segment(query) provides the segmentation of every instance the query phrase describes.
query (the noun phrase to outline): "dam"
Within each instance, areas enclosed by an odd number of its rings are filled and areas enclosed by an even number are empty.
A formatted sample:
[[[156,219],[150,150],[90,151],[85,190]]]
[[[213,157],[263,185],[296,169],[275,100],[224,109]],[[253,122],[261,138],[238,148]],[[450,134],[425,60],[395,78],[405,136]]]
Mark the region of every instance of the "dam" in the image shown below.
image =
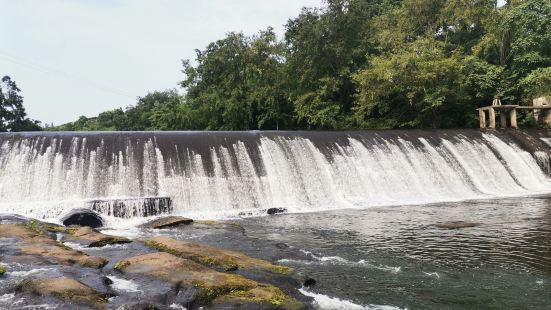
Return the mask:
[[[487,131],[471,130],[391,130],[387,131],[315,132],[77,132],[0,133],[0,212],[20,214],[41,219],[55,219],[75,208],[87,207],[109,216],[128,218],[167,213],[209,218],[218,218],[264,214],[268,208],[283,208],[290,212],[307,212],[392,205],[405,205],[538,194],[551,192],[549,164],[551,133],[543,130],[520,131],[508,130]]]

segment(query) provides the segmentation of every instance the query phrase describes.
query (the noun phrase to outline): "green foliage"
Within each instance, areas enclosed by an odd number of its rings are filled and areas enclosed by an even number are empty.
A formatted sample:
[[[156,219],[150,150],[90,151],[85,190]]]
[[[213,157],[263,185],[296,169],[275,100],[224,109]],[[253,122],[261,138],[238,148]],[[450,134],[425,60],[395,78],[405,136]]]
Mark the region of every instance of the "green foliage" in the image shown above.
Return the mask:
[[[240,33],[229,33],[223,38],[196,52],[196,59],[183,61],[184,80],[179,82],[185,93],[182,97],[174,90],[152,93],[139,99],[135,106],[102,113],[95,118],[82,118],[53,130],[211,130],[409,128],[473,127],[478,125],[474,109],[489,104],[495,95],[500,95],[504,104],[530,103],[535,96],[551,96],[551,2],[538,0],[509,1],[499,9],[495,0],[326,0],[322,8],[304,8],[297,17],[287,21],[284,38],[278,39],[271,27],[250,37]]]
[[[525,98],[539,97],[543,96],[551,98],[551,67],[544,68],[539,68],[532,71],[531,73],[521,80],[521,86],[525,93]]]
[[[181,115],[178,111],[183,104],[183,98],[178,94],[176,90],[167,90],[150,93],[143,97],[138,98],[138,103],[134,106],[128,106],[125,111],[121,108],[100,113],[97,117],[88,118],[82,115],[77,121],[58,126],[53,126],[44,129],[54,131],[58,130],[65,131],[129,131],[152,130],[171,130],[186,129],[183,124],[177,121],[177,117]]]
[[[28,118],[25,110],[23,106],[23,98],[20,93],[22,91],[17,87],[16,82],[12,80],[9,76],[4,76],[0,81],[0,132],[7,131],[15,132],[20,131],[41,131],[40,122]]]

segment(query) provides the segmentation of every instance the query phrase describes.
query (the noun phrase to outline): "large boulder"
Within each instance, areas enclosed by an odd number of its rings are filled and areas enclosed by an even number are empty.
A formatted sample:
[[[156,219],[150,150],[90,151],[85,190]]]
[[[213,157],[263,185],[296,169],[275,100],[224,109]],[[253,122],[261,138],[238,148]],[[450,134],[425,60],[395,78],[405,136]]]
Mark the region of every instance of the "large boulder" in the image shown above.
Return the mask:
[[[78,240],[88,242],[90,242],[88,246],[91,247],[102,247],[106,245],[117,244],[121,244],[133,242],[130,239],[122,237],[103,234],[96,230],[90,227],[74,227],[67,230],[69,234],[69,239]]]
[[[62,299],[74,301],[86,304],[99,309],[103,309],[108,300],[105,295],[101,294],[92,288],[74,279],[63,277],[58,278],[24,279],[18,286],[18,291],[39,296],[50,296]]]
[[[225,250],[208,246],[203,244],[179,240],[164,236],[150,238],[146,240],[146,244],[159,250],[170,253],[182,258],[189,259],[205,266],[216,267],[229,271],[236,270],[241,268],[267,270],[279,273],[287,273],[291,271],[289,267],[275,265],[268,261],[250,257],[242,253],[233,251]]]
[[[188,225],[193,223],[193,220],[191,219],[179,216],[166,216],[168,217],[163,217],[153,220],[141,225],[140,227],[142,228],[151,229],[159,229],[179,226],[182,225]]]
[[[68,226],[75,225],[82,226],[86,226],[94,228],[104,227],[104,221],[100,214],[88,209],[75,209],[68,214],[63,217],[62,220],[63,225]]]
[[[270,309],[303,309],[303,304],[282,292],[279,288],[254,281],[238,275],[218,272],[188,259],[181,258],[164,252],[158,252],[124,259],[115,265],[115,269],[126,274],[135,274],[161,279],[176,284],[181,287],[195,288],[193,301],[194,305],[220,304],[224,305],[245,304],[256,304],[255,308]],[[191,305],[183,305],[188,307]]]
[[[73,250],[54,240],[48,235],[36,230],[32,227],[15,224],[0,225],[0,238],[18,238],[21,242],[19,249],[22,255],[40,256],[47,260],[53,260],[53,262],[65,265],[72,265],[77,263],[84,267],[100,268],[106,265],[107,261],[100,257],[90,256],[83,252]]]

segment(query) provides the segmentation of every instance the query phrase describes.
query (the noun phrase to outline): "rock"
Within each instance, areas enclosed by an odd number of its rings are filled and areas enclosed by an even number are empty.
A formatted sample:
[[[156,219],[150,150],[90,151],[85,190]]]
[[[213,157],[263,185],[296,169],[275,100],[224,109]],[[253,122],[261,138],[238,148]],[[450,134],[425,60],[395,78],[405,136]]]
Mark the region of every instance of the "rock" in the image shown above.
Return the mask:
[[[202,265],[221,268],[227,271],[236,270],[240,268],[268,270],[280,273],[288,273],[292,270],[288,267],[275,265],[267,261],[250,257],[242,253],[238,252],[219,249],[202,244],[179,240],[164,236],[160,236],[146,240],[146,244],[159,250],[170,253],[179,257],[192,260]]]
[[[65,232],[66,228],[62,226],[55,224],[43,222],[36,220],[33,219],[25,222],[25,227],[36,232],[41,234],[52,233]]]
[[[0,265],[0,276],[3,276],[4,275],[6,271],[5,267],[1,264]]]
[[[153,229],[160,229],[169,227],[173,227],[181,225],[188,225],[193,223],[193,220],[188,218],[177,216],[167,216],[169,217],[164,217],[153,220],[140,226],[140,227],[144,228]]]
[[[285,208],[270,208],[267,210],[267,214],[272,215],[276,214],[283,213],[287,212],[287,209]]]
[[[106,265],[107,261],[101,257],[89,256],[85,252],[76,251],[65,246],[61,243],[54,240],[47,235],[25,226],[14,224],[6,224],[4,225],[0,225],[0,237],[12,237],[20,239],[22,243],[20,250],[22,254],[40,256],[49,259],[53,259],[58,263],[65,265],[71,265],[78,263],[83,267],[100,268]]]
[[[306,287],[310,287],[316,284],[318,282],[314,279],[312,278],[308,278],[304,281],[303,286]]]
[[[42,296],[50,296],[62,299],[74,301],[89,305],[102,310],[107,302],[106,296],[98,292],[92,288],[74,279],[63,277],[59,278],[27,279],[21,282],[18,286],[17,290],[21,292]]]
[[[101,216],[97,213],[91,210],[87,209],[75,209],[77,210],[72,210],[69,214],[63,217],[62,220],[63,225],[68,226],[75,225],[82,226],[86,226],[94,228],[98,228],[103,226],[104,222]]]
[[[77,227],[75,228],[70,228],[67,230],[69,234],[70,239],[82,240],[92,242],[87,246],[92,247],[102,247],[106,245],[115,244],[121,244],[133,242],[131,240],[123,237],[114,236],[103,234],[94,229],[90,227]]]
[[[114,282],[109,278],[105,276],[102,276],[101,281],[102,279],[102,283],[106,286],[109,286],[113,284]]]
[[[452,221],[454,222],[450,222],[437,224],[435,226],[439,228],[450,229],[457,229],[464,228],[475,227],[481,225],[480,223],[469,222],[459,221]]]
[[[147,303],[140,303],[127,305],[123,305],[116,308],[118,310],[163,310],[176,309],[174,308],[168,307],[166,306],[149,303],[145,302]]]
[[[188,259],[181,258],[168,253],[158,252],[124,259],[115,265],[115,269],[126,274],[139,274],[145,276],[157,278],[173,283],[181,287],[191,287],[196,288],[194,304],[204,305],[221,303],[246,302],[257,304],[277,305],[280,309],[302,309],[303,304],[288,296],[279,289],[273,286],[262,284],[235,274],[229,274],[216,271]]]

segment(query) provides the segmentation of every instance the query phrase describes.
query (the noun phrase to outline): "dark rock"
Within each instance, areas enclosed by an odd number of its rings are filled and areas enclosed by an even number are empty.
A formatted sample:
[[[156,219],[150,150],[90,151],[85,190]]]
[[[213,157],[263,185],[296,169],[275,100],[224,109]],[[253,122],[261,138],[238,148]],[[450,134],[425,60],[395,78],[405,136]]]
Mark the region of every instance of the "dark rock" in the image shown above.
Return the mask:
[[[449,222],[437,224],[435,226],[439,228],[448,229],[457,229],[464,228],[475,227],[481,225],[480,223],[469,222],[459,221],[451,221],[453,222]]]
[[[140,227],[143,228],[155,229],[159,229],[178,226],[181,225],[188,225],[193,223],[193,220],[188,218],[177,216],[167,216],[169,217],[164,217],[156,219],[141,225]]]
[[[280,213],[284,213],[288,211],[287,210],[286,208],[270,208],[267,210],[267,214],[272,215]]]
[[[87,209],[74,209],[69,214],[62,218],[62,223],[66,226],[74,225],[83,226],[87,226],[93,228],[98,228],[103,226],[104,222],[101,216],[97,213],[91,210]]]
[[[180,288],[177,294],[172,302],[176,304],[181,305],[189,309],[192,305],[196,298],[199,291],[198,289],[192,286],[187,286],[189,287],[180,287]]]
[[[276,243],[275,246],[276,247],[280,249],[286,249],[290,248],[289,245],[288,245],[284,243]]]
[[[112,285],[114,283],[110,278],[103,276],[102,279],[103,284],[107,286]]]
[[[304,281],[303,286],[306,287],[310,287],[316,284],[318,282],[314,279],[312,278],[308,278]]]

